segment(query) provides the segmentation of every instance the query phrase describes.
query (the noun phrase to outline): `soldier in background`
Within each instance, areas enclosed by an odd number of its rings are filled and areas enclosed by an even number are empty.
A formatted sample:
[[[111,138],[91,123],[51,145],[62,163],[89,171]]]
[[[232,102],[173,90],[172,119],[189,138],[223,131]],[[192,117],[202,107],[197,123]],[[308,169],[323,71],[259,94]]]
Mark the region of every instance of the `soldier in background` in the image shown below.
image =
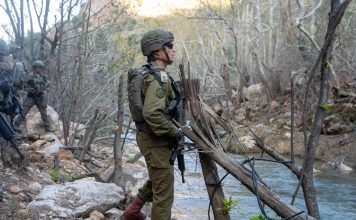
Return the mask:
[[[24,82],[28,74],[24,64],[21,60],[20,58],[21,56],[21,49],[19,46],[15,45],[9,45],[10,53],[12,55],[15,64],[12,72],[13,72],[12,78],[13,88],[16,93],[20,92],[18,91],[20,90],[24,90]]]
[[[35,104],[38,109],[41,115],[42,121],[46,132],[52,132],[54,131],[49,122],[47,113],[46,109],[47,109],[47,99],[48,94],[49,82],[46,77],[44,73],[45,65],[41,60],[37,60],[32,63],[33,73],[28,75],[28,77],[25,81],[25,86],[27,89],[27,96],[23,103],[23,115],[18,115],[14,123],[14,130],[21,132],[20,125],[30,110]]]
[[[10,155],[8,149],[10,149],[6,143],[3,139],[11,143],[11,145],[18,153],[22,160],[25,156],[22,154],[17,142],[15,134],[9,122],[11,117],[13,117],[19,113],[19,109],[20,107],[12,88],[12,83],[13,71],[15,64],[13,58],[9,53],[9,47],[6,42],[0,39],[0,94],[0,133],[2,138],[0,143],[1,153],[2,160],[5,166],[11,166],[12,155]]]

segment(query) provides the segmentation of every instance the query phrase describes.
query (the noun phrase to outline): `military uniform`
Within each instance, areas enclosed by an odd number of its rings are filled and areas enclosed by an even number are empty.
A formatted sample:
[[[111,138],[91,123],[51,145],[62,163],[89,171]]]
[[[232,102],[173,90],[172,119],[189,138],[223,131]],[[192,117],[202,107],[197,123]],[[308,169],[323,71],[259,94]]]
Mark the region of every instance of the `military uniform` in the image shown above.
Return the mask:
[[[147,76],[142,86],[142,90],[144,97],[143,114],[145,121],[151,131],[145,131],[138,129],[137,138],[137,142],[141,152],[145,158],[150,179],[142,188],[140,188],[138,196],[148,201],[153,201],[151,216],[151,219],[163,220],[166,219],[172,219],[170,215],[174,197],[174,173],[173,166],[169,163],[169,159],[172,152],[172,148],[169,144],[169,138],[175,137],[179,131],[177,127],[176,127],[165,113],[168,103],[176,97],[170,80],[172,80],[164,70],[156,72],[157,78],[161,80],[162,87],[152,74]],[[153,71],[157,68],[153,61]]]
[[[23,90],[24,88],[24,82],[27,76],[27,71],[24,64],[19,59],[21,48],[16,45],[9,45],[10,53],[12,56],[14,60],[13,61],[14,65],[12,70],[11,79],[10,79],[12,83],[14,91],[15,91],[16,94],[19,90]]]
[[[53,131],[50,125],[48,118],[46,109],[47,107],[47,98],[46,93],[49,87],[49,82],[43,74],[43,71],[40,75],[33,73],[29,74],[25,82],[25,86],[27,89],[27,96],[23,103],[23,116],[21,115],[18,116],[14,123],[14,124],[17,129],[25,118],[27,114],[35,104],[40,113],[43,124],[46,131]]]
[[[145,159],[149,176],[149,180],[139,189],[139,193],[135,199],[128,207],[122,215],[122,220],[141,220],[145,219],[146,215],[140,211],[145,202],[152,202],[151,217],[152,220],[171,220],[171,210],[174,198],[174,170],[169,161],[172,151],[172,146],[170,146],[170,139],[180,136],[180,131],[173,123],[167,112],[169,103],[176,98],[178,91],[173,86],[173,80],[165,70],[165,67],[173,62],[168,57],[166,49],[166,44],[173,42],[174,38],[172,33],[164,29],[156,29],[146,33],[141,40],[141,50],[144,56],[147,56],[149,64],[135,70],[134,74],[129,74],[128,81],[132,76],[141,74],[146,75],[142,80],[141,89],[132,88],[128,85],[130,108],[131,113],[136,124],[137,132],[136,139],[141,152]],[[137,106],[137,100],[133,100],[136,95],[136,91],[140,91],[137,97],[143,97],[142,110]],[[157,55],[156,51],[165,52],[166,59],[162,58],[162,55]],[[143,121],[139,120],[138,113],[143,115]]]
[[[7,123],[12,120],[10,118],[17,114],[17,107],[14,103],[13,96],[11,89],[13,77],[13,71],[15,64],[13,59],[9,53],[9,49],[7,44],[0,38],[0,72],[1,70],[0,79],[0,113]],[[11,151],[12,147],[8,146],[8,141],[12,142],[11,144],[17,145],[13,132],[9,125],[2,124],[3,127],[0,127],[2,137],[0,141],[1,155],[4,165],[10,166],[11,160],[14,156],[14,151]],[[4,138],[6,138],[6,142]]]

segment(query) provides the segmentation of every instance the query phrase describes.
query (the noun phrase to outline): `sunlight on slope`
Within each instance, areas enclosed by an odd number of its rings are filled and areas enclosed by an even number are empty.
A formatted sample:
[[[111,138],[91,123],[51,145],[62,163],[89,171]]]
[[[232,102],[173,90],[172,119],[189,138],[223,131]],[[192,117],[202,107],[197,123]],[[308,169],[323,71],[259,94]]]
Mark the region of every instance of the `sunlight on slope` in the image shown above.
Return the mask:
[[[137,5],[137,13],[139,16],[143,16],[152,17],[162,15],[166,15],[170,14],[172,10],[181,9],[193,9],[197,7],[199,3],[199,0],[142,0],[142,1],[141,5]]]

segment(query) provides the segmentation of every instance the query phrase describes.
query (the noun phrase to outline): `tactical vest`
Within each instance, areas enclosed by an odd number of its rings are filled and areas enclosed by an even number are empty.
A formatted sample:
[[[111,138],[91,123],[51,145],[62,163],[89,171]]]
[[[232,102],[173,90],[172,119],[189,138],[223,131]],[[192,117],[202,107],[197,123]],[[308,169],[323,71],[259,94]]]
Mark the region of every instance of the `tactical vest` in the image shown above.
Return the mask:
[[[0,72],[1,70],[0,77],[0,110],[2,109],[6,109],[12,106],[12,101],[10,95],[10,89],[11,83],[12,71],[14,64],[13,60],[11,56],[2,57],[2,58],[0,62]]]
[[[142,85],[144,80],[151,74],[159,84],[163,87],[163,84],[161,80],[157,75],[150,65],[151,64],[147,64],[139,68],[131,69],[128,73],[128,80],[127,87],[129,103],[129,106],[132,118],[135,123],[137,128],[142,130],[148,133],[153,133],[149,128],[145,121],[143,117],[143,111],[144,97],[142,91]],[[176,97],[180,102],[180,97],[179,90],[174,82],[173,78],[170,78]],[[165,113],[169,112],[166,109]],[[168,105],[165,106],[168,108]]]
[[[27,83],[28,85],[28,91],[29,95],[42,95],[45,90],[46,92],[46,90],[48,86],[48,82],[45,76],[38,76],[32,75],[28,81]]]

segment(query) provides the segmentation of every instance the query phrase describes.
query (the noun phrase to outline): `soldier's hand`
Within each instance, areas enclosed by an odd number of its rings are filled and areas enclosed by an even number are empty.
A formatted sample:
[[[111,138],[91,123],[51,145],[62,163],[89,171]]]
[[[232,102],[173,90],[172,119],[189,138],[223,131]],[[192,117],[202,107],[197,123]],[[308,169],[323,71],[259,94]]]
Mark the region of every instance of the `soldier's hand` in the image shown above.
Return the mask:
[[[184,140],[184,135],[180,129],[179,131],[175,138],[176,142],[178,143]]]

